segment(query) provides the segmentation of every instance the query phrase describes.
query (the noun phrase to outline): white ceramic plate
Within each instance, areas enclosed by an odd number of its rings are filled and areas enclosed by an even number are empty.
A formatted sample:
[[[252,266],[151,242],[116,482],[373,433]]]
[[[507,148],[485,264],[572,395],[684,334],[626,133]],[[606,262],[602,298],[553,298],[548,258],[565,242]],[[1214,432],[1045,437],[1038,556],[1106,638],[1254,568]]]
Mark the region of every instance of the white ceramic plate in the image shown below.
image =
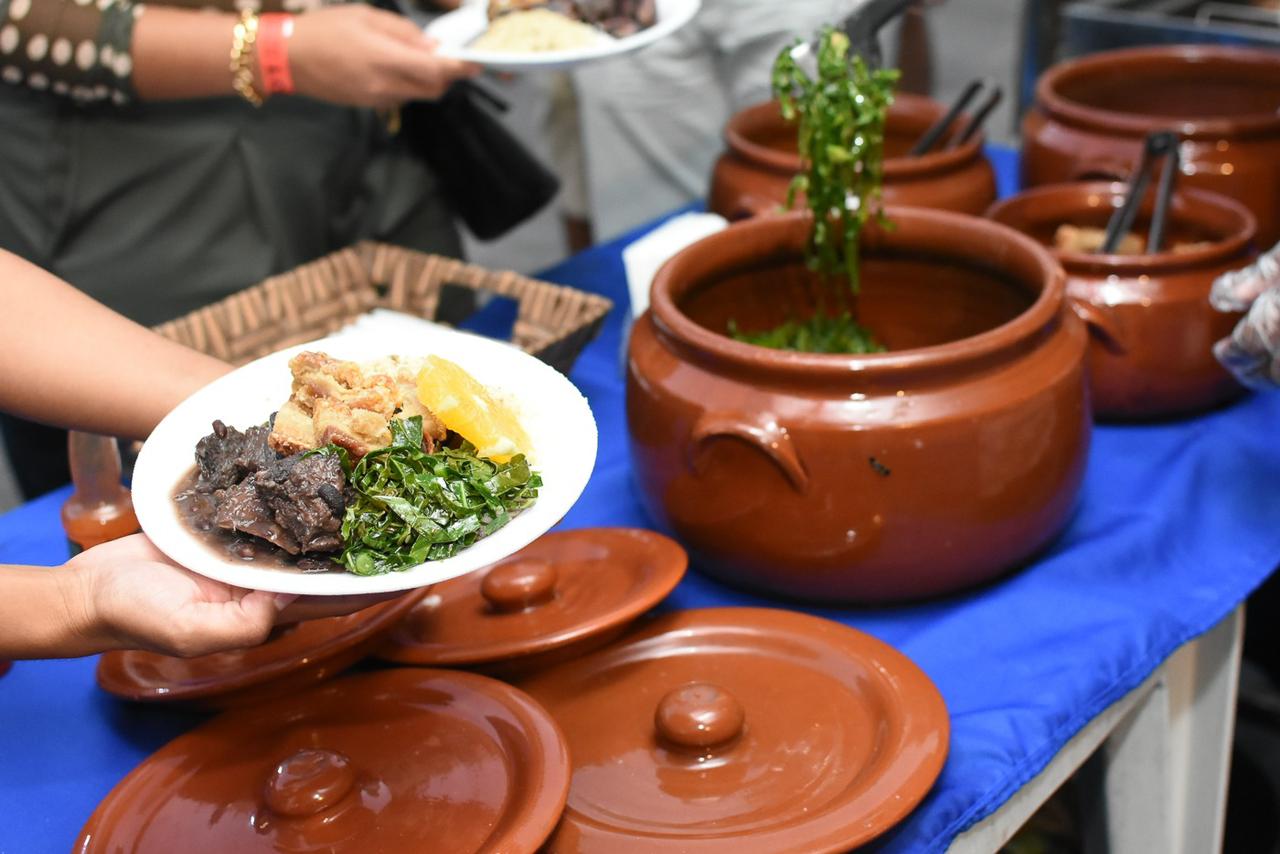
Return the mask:
[[[475,63],[494,70],[518,72],[541,69],[547,70],[562,69],[610,58],[635,51],[669,35],[690,21],[700,8],[701,0],[656,0],[656,23],[647,29],[619,40],[600,32],[598,44],[571,50],[536,53],[495,52],[469,49],[468,45],[486,31],[488,25],[486,0],[469,0],[458,8],[432,21],[426,28],[426,32],[438,40],[442,54]]]
[[[543,362],[505,343],[441,327],[386,327],[348,330],[335,338],[292,347],[250,363],[195,393],[171,412],[148,438],[136,462],[133,484],[133,504],[143,530],[170,559],[198,573],[243,588],[312,595],[344,595],[406,590],[441,582],[487,566],[519,550],[557,524],[577,500],[592,473],[597,449],[597,427],[586,400],[562,374]],[[528,458],[545,480],[536,503],[503,528],[452,557],[386,575],[363,577],[342,571],[309,574],[237,560],[208,545],[184,527],[171,497],[193,466],[196,441],[210,433],[214,418],[241,429],[263,423],[290,395],[291,376],[287,364],[292,356],[306,349],[323,350],[336,358],[364,361],[391,355],[418,356],[435,354],[455,361],[516,406],[532,444]]]

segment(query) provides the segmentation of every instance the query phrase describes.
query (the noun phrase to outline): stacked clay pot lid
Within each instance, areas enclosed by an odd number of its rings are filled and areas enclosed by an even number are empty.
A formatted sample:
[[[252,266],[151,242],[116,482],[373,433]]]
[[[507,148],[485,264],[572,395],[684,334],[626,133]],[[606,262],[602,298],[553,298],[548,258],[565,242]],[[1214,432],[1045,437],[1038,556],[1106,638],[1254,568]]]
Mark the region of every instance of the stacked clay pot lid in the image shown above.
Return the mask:
[[[229,712],[174,740],[142,763],[109,793],[87,822],[73,850],[79,854],[122,851],[163,854],[188,850],[251,852],[309,851],[401,854],[415,850],[460,854],[534,851],[550,833],[565,803],[570,771],[563,736],[548,714],[527,696],[502,682],[466,672],[396,669],[349,677],[256,707]]]
[[[431,666],[481,666],[504,673],[525,672],[571,658],[609,642],[623,632],[629,624],[666,597],[682,578],[687,566],[686,552],[670,538],[643,529],[599,528],[550,533],[493,567],[436,585],[393,631],[378,655],[395,662]]]
[[[120,651],[103,654],[97,669],[97,681],[102,690],[127,700],[159,702],[189,702],[225,708],[287,695],[338,674],[369,654],[427,591],[416,591],[345,616],[310,620],[279,629],[261,646],[185,659],[141,651]]]
[[[566,734],[574,771],[566,811],[545,850],[551,852],[687,852],[770,852],[844,852],[879,835],[905,817],[929,790],[941,769],[948,750],[949,716],[936,687],[910,660],[881,642],[843,625],[794,612],[743,607],[686,611],[663,616],[611,646],[517,683],[553,715]]]

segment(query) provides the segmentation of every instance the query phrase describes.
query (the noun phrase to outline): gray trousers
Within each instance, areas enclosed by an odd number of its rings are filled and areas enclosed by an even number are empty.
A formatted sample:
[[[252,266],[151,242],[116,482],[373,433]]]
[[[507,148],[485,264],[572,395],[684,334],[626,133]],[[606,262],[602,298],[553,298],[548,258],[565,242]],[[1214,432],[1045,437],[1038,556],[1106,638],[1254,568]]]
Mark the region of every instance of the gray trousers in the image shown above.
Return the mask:
[[[824,24],[835,23],[857,3],[852,0],[706,0],[694,20],[670,37],[632,55],[585,67],[574,74],[582,136],[588,203],[595,238],[602,241],[706,195],[713,163],[722,149],[722,129],[733,112],[770,98],[770,71],[778,52],[798,37],[809,38]]]

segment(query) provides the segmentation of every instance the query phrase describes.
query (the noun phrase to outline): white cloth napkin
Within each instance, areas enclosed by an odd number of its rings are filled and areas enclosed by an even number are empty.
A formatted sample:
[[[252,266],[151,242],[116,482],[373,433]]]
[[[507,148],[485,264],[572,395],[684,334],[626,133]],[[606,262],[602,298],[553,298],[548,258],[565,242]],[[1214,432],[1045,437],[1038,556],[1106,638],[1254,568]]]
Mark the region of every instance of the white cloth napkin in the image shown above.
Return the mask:
[[[647,309],[651,284],[659,268],[670,258],[690,244],[727,227],[727,221],[719,215],[710,213],[688,213],[676,217],[625,247],[622,254],[627,280],[631,306],[631,317],[638,317]]]

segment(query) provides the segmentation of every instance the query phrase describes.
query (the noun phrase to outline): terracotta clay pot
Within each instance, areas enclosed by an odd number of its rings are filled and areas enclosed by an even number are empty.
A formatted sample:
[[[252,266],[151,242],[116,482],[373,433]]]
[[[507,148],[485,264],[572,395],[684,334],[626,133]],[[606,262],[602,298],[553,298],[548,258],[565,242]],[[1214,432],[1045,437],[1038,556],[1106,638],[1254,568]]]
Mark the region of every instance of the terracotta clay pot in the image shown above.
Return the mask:
[[[860,318],[892,352],[857,357],[784,352],[737,342],[722,334],[731,318],[745,330],[764,329],[800,312],[819,281],[800,260],[810,221],[805,214],[750,219],[688,247],[667,263],[654,280],[650,308],[635,325],[629,349],[627,404],[633,460],[642,499],[651,515],[693,551],[692,565],[737,584],[799,598],[867,602],[921,597],[958,590],[994,577],[1022,562],[1055,535],[1070,514],[1083,473],[1091,426],[1083,364],[1089,333],[1064,301],[1064,274],[1045,248],[1008,228],[975,218],[933,210],[889,209],[895,230],[865,233]]]
[[[1240,204],[1217,194],[1185,190],[1172,198],[1164,246],[1169,248],[1157,254],[1105,255],[1054,251],[1067,273],[1067,295],[1091,320],[1092,341],[1088,359],[1095,414],[1104,418],[1144,418],[1196,412],[1224,402],[1244,391],[1213,357],[1212,343],[1230,334],[1240,315],[1215,311],[1207,300],[1212,283],[1219,274],[1248,264],[1256,228],[1253,216]],[[1056,228],[1062,224],[1103,228],[1116,207],[1124,202],[1126,186],[1107,182],[1042,186],[1001,202],[989,210],[989,216],[1052,247]],[[1147,233],[1153,198],[1149,194],[1135,224],[1139,236]],[[1205,246],[1188,251],[1173,251],[1179,243],[1201,243]]]
[[[1182,135],[1183,186],[1217,192],[1242,202],[1258,219],[1259,238],[1268,245],[1280,238],[1280,54],[1271,51],[1209,46],[1165,46],[1104,52],[1051,67],[1038,82],[1035,105],[1023,122],[1022,180],[1025,187],[1079,180],[1126,178],[1140,158],[1144,136],[1152,130],[1175,129]]]
[[[947,109],[941,104],[920,96],[897,94],[889,113],[886,128],[883,197],[886,204],[927,207],[979,215],[997,198],[994,171],[982,151],[983,138],[980,133],[953,150],[937,150],[919,157],[906,157],[908,150]],[[730,118],[725,131],[726,150],[714,167],[708,209],[734,220],[776,211],[785,202],[788,185],[802,167],[796,146],[796,129],[782,118],[777,102],[771,101],[747,108]],[[962,116],[956,126],[966,123]]]

